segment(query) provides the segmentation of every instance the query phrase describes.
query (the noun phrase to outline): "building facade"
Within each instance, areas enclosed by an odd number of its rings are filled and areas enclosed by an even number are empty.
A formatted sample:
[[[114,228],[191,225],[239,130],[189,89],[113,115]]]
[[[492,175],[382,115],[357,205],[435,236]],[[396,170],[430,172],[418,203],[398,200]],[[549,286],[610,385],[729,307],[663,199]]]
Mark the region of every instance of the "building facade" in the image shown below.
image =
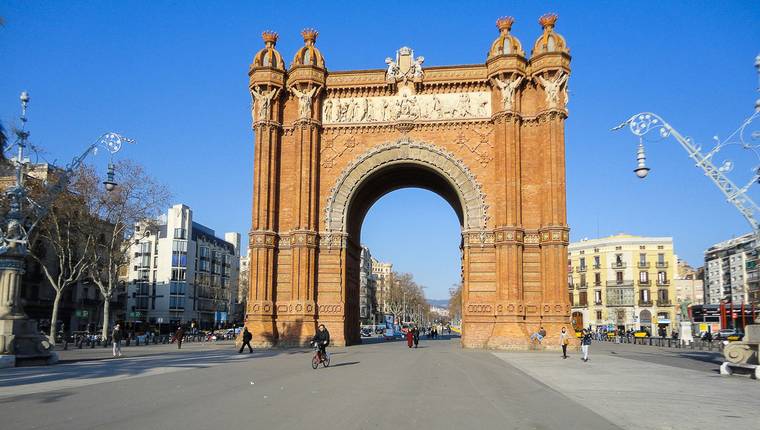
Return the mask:
[[[217,237],[212,229],[194,221],[192,210],[187,206],[177,203],[155,222],[146,221],[136,227],[137,240],[133,243],[130,253],[131,261],[128,268],[127,279],[128,290],[127,307],[128,321],[142,321],[154,324],[160,323],[176,325],[194,322],[198,327],[207,329],[227,323],[237,300],[239,265],[240,233],[225,233],[224,239]]]
[[[361,249],[360,264],[360,320],[361,324],[376,324],[377,318],[376,280],[372,268],[372,264],[373,260],[369,248],[363,245]]]
[[[391,282],[392,282],[393,264],[388,262],[381,262],[374,258],[371,258],[371,265],[376,284],[376,294],[378,305],[378,312],[384,314],[388,312],[386,308],[385,299],[387,297]]]
[[[568,257],[568,289],[573,311],[572,316],[573,326],[577,329],[582,327],[601,328],[624,330],[645,328],[655,335],[663,329],[669,334],[676,324],[675,288],[673,281],[676,265],[672,237],[644,237],[621,234],[609,237],[570,243]]]
[[[687,307],[691,305],[701,305],[705,303],[704,296],[703,271],[700,269],[694,269],[684,261],[679,259],[677,263],[677,271],[674,280],[676,299],[680,309],[678,313],[682,320],[686,320],[688,317]]]
[[[738,304],[745,303],[758,303],[758,287],[760,283],[760,269],[758,265],[758,246],[757,239],[753,233],[749,233],[742,236],[715,244],[705,251],[705,267],[704,292],[706,304],[718,304],[722,301]]]

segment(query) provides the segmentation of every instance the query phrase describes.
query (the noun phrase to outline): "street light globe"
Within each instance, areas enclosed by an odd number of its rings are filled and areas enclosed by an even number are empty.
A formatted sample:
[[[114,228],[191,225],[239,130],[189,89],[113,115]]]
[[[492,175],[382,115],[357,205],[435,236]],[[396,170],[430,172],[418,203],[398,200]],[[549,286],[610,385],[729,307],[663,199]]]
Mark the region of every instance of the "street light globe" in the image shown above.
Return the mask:
[[[103,183],[107,191],[110,192],[114,190],[117,185],[115,181],[115,172],[114,174],[115,167],[113,163],[109,163],[108,168],[106,180]]]
[[[646,167],[639,167],[634,170],[634,172],[637,177],[641,178],[641,179],[645,178],[648,174],[650,168]]]

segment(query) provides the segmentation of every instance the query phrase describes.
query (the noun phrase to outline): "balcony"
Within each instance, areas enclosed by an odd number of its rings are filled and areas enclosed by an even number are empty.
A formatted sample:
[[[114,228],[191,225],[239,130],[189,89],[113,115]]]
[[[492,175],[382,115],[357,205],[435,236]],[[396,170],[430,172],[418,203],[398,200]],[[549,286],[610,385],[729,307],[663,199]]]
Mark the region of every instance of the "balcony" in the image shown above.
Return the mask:
[[[579,289],[587,289],[588,285],[587,283],[580,283],[578,286]]]
[[[640,280],[638,281],[639,285],[646,285],[646,286],[650,285],[651,281],[648,279],[646,280]]]
[[[669,286],[670,284],[670,280],[664,279],[666,280],[662,280],[658,279],[656,282],[657,286]]]
[[[597,287],[601,286],[601,281],[594,281],[594,286],[598,286]]]
[[[640,261],[638,264],[638,268],[643,269],[649,269],[650,267],[650,263],[645,261]]]
[[[623,269],[626,267],[626,263],[621,261],[617,261],[612,263],[611,266],[614,269]]]
[[[597,270],[601,269],[601,264],[593,264],[593,269]]]
[[[657,302],[657,306],[659,307],[663,307],[672,306],[672,302],[669,300],[662,300],[658,299]]]
[[[602,302],[600,301],[594,301],[594,304],[598,306],[602,305]]]
[[[653,302],[650,300],[646,301],[640,300],[639,299],[638,304],[641,307],[651,307],[653,306]]]
[[[580,273],[588,271],[587,270],[587,266],[583,265],[585,266],[578,266],[577,271],[578,272]]]
[[[630,280],[626,280],[620,281],[614,280],[616,281],[607,281],[606,284],[607,287],[631,287],[632,289],[634,281]]]
[[[656,264],[656,268],[666,268],[668,267],[668,263],[666,262],[657,262]]]

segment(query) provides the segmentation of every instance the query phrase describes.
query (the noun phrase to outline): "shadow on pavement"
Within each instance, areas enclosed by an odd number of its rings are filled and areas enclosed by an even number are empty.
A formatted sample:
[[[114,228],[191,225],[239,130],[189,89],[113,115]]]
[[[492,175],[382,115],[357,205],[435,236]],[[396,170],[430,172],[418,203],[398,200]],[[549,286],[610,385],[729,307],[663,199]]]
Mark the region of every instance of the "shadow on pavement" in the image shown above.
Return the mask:
[[[131,357],[84,360],[80,363],[67,363],[49,366],[19,367],[6,370],[0,373],[0,388],[5,387],[42,383],[68,379],[89,379],[119,376],[137,376],[158,368],[168,368],[191,369],[204,368],[218,364],[238,362],[244,360],[276,356],[287,351],[269,350],[247,354],[239,354],[235,351],[203,351],[190,354],[184,353],[166,353],[158,355]]]
[[[360,364],[361,363],[357,361],[353,361],[351,362],[345,362],[332,365],[329,367],[331,368],[344,366],[348,366],[358,364]]]

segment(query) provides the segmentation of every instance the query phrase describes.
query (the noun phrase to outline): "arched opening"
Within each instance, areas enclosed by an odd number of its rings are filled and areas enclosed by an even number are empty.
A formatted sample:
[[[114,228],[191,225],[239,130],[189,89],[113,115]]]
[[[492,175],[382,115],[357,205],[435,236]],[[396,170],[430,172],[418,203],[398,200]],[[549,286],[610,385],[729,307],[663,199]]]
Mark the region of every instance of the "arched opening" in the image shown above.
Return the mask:
[[[464,215],[460,198],[453,186],[440,174],[427,166],[410,163],[399,163],[383,167],[367,177],[356,190],[354,195],[348,206],[346,221],[346,228],[348,248],[346,263],[346,332],[350,343],[359,343],[360,333],[354,333],[354,329],[359,330],[366,315],[361,314],[366,304],[363,299],[362,283],[367,281],[361,278],[362,264],[362,227],[369,211],[380,199],[397,190],[412,188],[427,190],[439,196],[449,205],[455,216],[460,231],[452,245],[459,249],[459,259],[456,263],[459,275],[455,282],[461,280],[461,259],[462,241],[461,230],[463,226]],[[382,307],[384,298],[381,292],[377,312],[395,314],[397,311]],[[400,320],[415,319],[398,315],[393,315]],[[407,309],[407,316],[413,312]],[[405,246],[400,241],[398,246]],[[449,229],[446,234],[452,234]],[[402,212],[405,208],[399,208]]]

